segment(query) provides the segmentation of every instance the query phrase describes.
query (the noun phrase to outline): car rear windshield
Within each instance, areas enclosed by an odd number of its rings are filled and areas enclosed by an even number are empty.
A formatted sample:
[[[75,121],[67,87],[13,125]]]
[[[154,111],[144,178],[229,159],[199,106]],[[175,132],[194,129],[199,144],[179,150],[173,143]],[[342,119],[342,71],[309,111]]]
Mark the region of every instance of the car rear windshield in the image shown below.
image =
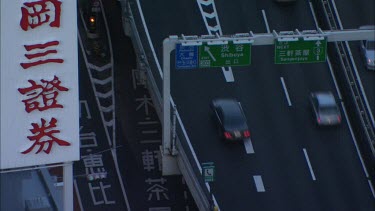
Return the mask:
[[[228,107],[225,108],[226,112],[224,112],[224,122],[225,126],[230,128],[234,127],[235,128],[239,127],[243,127],[245,123],[245,120],[241,110],[237,105],[231,105],[228,109]]]
[[[337,108],[334,106],[324,106],[320,107],[320,112],[324,114],[336,114],[337,112]]]

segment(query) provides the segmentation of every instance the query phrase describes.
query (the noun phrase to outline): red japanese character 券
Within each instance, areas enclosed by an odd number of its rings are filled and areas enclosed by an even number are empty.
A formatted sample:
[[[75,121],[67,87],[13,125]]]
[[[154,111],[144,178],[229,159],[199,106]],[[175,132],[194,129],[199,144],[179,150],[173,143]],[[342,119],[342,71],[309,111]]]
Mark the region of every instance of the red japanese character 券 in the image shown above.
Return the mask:
[[[35,53],[29,54],[25,54],[25,57],[30,60],[41,57],[46,57],[50,54],[56,54],[58,50],[52,49],[46,50],[42,52],[39,50],[51,47],[53,47],[59,45],[59,41],[51,41],[46,43],[29,45],[23,45],[27,52],[28,51],[36,51]],[[57,58],[46,58],[48,59],[34,61],[27,63],[20,63],[20,65],[24,68],[22,69],[27,69],[31,67],[43,64],[50,63],[63,63],[64,61],[63,59]]]
[[[27,2],[23,3],[23,7],[21,7],[22,17],[20,23],[21,28],[26,32],[29,28],[29,27],[33,29],[46,23],[49,23],[49,26],[54,27],[59,27],[60,25],[61,6],[61,2],[57,0],[40,0],[33,2]]]
[[[63,108],[63,106],[59,104],[56,99],[60,91],[68,91],[69,89],[60,85],[61,83],[58,77],[54,76],[53,80],[49,81],[41,79],[42,85],[38,84],[33,80],[27,80],[32,86],[25,88],[19,88],[18,90],[21,94],[30,97],[21,101],[24,102],[26,112],[30,113],[31,111],[36,110],[43,111],[52,108]]]
[[[51,150],[54,143],[56,143],[60,146],[68,146],[72,145],[69,142],[59,139],[54,136],[55,133],[60,133],[60,130],[54,130],[52,129],[56,127],[57,120],[53,117],[47,126],[46,121],[46,120],[42,118],[41,121],[41,125],[34,123],[31,124],[33,128],[29,130],[35,135],[31,136],[27,136],[27,137],[30,141],[34,141],[34,142],[31,147],[26,150],[21,152],[23,154],[27,154],[31,152],[35,147],[39,147],[39,149],[34,153],[36,154],[40,153],[42,150],[47,154],[49,154]],[[45,150],[44,148],[47,143],[47,147]]]

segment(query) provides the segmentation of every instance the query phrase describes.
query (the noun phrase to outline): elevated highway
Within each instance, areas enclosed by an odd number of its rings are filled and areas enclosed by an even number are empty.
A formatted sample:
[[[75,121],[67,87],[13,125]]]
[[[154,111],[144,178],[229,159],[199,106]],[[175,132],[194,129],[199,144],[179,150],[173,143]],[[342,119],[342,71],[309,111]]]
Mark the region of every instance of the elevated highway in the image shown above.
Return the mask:
[[[228,82],[223,70],[219,68],[188,70],[171,70],[171,96],[177,108],[177,130],[179,155],[184,155],[185,159],[179,158],[180,167],[190,186],[197,185],[196,195],[199,206],[202,210],[209,209],[204,199],[198,199],[208,195],[209,190],[214,196],[214,203],[224,210],[374,210],[374,192],[365,175],[365,169],[344,107],[329,63],[278,65],[273,64],[273,46],[253,46],[252,51],[252,65],[247,67],[232,67],[233,81]],[[162,40],[172,34],[198,35],[210,33],[196,1],[180,2],[167,0],[157,4],[147,1],[129,1],[130,20],[127,26],[136,30],[139,37],[135,38],[142,58],[140,63],[149,67],[150,86],[154,87],[154,98],[157,105],[161,106],[162,80]],[[299,29],[315,29],[316,25],[308,2],[300,1],[290,7],[280,7],[271,2],[239,1],[217,3],[215,8],[220,22],[219,26],[223,34],[244,33],[251,31],[258,33],[264,33],[271,30],[281,31]],[[209,104],[214,97],[234,97],[241,101],[251,130],[251,141],[253,151],[242,144],[228,144],[221,141],[212,121]],[[332,91],[340,104],[340,110],[344,117],[341,126],[336,128],[316,128],[307,96],[314,91]],[[216,180],[207,187],[200,176],[202,162],[214,162],[216,167]],[[190,166],[181,161],[190,162]],[[174,67],[173,60],[170,67]]]

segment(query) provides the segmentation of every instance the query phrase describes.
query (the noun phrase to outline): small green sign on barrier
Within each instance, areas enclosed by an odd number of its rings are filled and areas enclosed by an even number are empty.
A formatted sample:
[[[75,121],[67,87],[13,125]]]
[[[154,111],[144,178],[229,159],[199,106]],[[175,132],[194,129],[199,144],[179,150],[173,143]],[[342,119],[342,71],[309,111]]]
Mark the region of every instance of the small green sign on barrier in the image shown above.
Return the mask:
[[[215,167],[213,162],[208,162],[206,163],[202,163],[202,174],[204,178],[205,182],[213,182],[215,179]]]

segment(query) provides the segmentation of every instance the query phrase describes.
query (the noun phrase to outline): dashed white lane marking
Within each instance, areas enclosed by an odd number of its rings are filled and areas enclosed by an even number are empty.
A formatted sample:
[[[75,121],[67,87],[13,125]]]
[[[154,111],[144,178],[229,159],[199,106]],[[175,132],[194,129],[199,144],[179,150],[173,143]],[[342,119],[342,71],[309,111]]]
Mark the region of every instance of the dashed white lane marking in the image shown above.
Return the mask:
[[[280,77],[281,82],[284,90],[284,92],[286,96],[288,103],[289,106],[292,106],[292,104],[287,90],[284,79],[283,77]]]
[[[234,78],[233,74],[232,69],[231,67],[222,67],[222,71],[224,75],[226,82],[234,82]]]
[[[262,10],[263,18],[266,26],[267,32],[268,33],[270,33],[270,29],[269,26],[265,12],[265,10]]]
[[[307,152],[305,148],[303,148],[303,151],[308,165],[312,178],[314,181],[316,180],[315,175],[310,162]]]
[[[245,139],[244,138],[244,143],[245,149],[247,154],[251,154],[255,153],[254,150],[251,139],[249,138]]]
[[[253,178],[256,186],[257,192],[265,192],[264,183],[263,185],[262,177],[259,175],[254,175]]]

